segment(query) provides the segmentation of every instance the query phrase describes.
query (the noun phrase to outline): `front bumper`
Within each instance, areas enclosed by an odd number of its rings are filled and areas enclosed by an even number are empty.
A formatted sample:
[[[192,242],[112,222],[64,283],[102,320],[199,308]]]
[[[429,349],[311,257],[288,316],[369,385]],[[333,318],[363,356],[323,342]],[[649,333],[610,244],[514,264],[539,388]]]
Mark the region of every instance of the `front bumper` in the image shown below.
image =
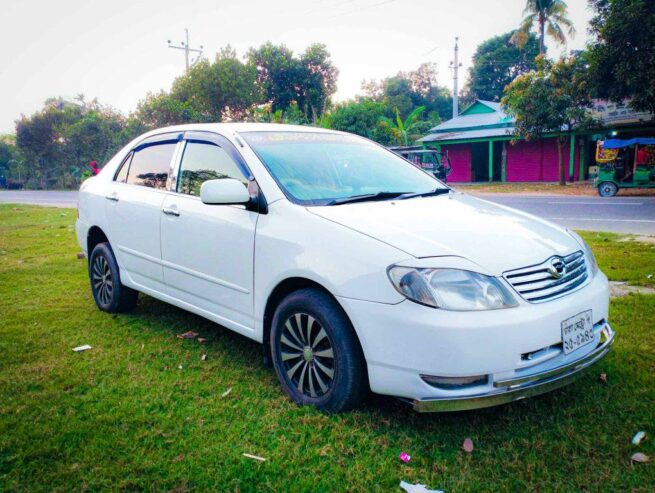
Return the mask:
[[[578,360],[559,367],[522,377],[495,381],[493,385],[495,390],[481,394],[457,398],[450,397],[442,398],[414,399],[413,404],[414,411],[423,412],[442,412],[468,410],[494,406],[545,393],[566,385],[578,378],[608,353],[614,341],[614,333],[609,324],[605,323],[601,330],[600,341],[594,350]]]

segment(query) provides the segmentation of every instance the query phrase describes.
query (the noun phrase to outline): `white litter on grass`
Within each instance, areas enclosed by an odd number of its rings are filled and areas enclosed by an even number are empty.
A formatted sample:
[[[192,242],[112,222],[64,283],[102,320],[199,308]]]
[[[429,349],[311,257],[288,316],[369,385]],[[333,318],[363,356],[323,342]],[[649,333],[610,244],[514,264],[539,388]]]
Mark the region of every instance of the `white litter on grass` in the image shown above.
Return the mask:
[[[92,346],[88,345],[84,345],[76,347],[72,349],[75,352],[80,352],[92,349]]]
[[[245,457],[255,460],[263,462],[266,461],[266,458],[246,453],[241,454]]]
[[[646,431],[640,431],[636,433],[632,439],[631,443],[634,445],[639,445],[646,435]]]
[[[426,485],[420,484],[410,484],[404,481],[400,481],[400,487],[408,493],[445,493],[441,490],[431,490],[426,488]]]
[[[221,394],[222,399],[223,398],[227,396],[231,393],[232,389],[232,387],[231,387],[226,390],[226,391]]]

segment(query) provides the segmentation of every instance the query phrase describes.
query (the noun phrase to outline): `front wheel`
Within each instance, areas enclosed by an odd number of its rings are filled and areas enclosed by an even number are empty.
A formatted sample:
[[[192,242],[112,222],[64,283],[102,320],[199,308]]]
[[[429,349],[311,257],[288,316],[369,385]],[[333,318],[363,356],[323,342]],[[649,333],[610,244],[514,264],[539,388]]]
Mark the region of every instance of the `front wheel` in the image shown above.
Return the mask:
[[[111,313],[127,312],[133,308],[137,302],[138,292],[122,284],[120,278],[119,268],[111,248],[108,243],[101,243],[96,245],[91,253],[89,261],[89,274],[93,296],[98,308],[104,311]]]
[[[293,401],[301,405],[311,404],[320,410],[336,413],[350,409],[358,405],[366,394],[368,389],[364,357],[352,325],[337,302],[326,293],[317,289],[302,289],[291,294],[280,303],[273,317],[270,343],[275,371],[284,390]]]
[[[618,187],[615,183],[607,181],[608,182],[603,182],[598,185],[598,192],[600,196],[605,197],[610,197],[615,196],[618,192]]]

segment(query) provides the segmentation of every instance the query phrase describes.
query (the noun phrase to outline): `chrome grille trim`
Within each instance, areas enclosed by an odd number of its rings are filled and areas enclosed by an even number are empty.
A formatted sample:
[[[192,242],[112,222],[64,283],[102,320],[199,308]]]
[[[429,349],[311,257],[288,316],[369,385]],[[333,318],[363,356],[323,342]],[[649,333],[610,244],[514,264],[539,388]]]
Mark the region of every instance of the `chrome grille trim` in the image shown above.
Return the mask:
[[[579,251],[566,256],[554,256],[539,264],[505,272],[503,276],[522,298],[531,303],[544,302],[564,295],[583,286],[589,278],[583,251]],[[554,276],[549,269],[554,260],[560,260],[564,263],[566,270],[561,277]]]

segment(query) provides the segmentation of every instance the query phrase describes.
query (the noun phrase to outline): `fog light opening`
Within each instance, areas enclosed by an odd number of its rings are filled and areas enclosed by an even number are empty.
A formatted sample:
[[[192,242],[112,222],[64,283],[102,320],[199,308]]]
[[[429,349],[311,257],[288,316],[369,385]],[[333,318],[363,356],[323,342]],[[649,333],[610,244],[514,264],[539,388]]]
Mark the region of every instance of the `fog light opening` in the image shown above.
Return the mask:
[[[451,377],[427,375],[419,375],[423,381],[434,387],[447,390],[452,390],[478,386],[487,384],[489,380],[487,375],[481,375],[462,377]]]

